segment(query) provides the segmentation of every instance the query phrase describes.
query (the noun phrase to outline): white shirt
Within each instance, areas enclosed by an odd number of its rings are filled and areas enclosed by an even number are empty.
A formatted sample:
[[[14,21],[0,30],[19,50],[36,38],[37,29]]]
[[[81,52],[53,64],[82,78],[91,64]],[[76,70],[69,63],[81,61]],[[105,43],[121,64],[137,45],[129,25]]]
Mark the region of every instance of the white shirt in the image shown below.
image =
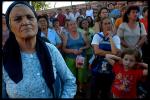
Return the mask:
[[[91,10],[86,10],[86,16],[91,16],[92,18],[93,19],[94,19],[93,14],[93,9],[89,9]]]
[[[121,49],[121,44],[119,43],[121,43],[120,40],[119,36],[118,35],[114,35],[112,38],[115,45],[117,49]],[[104,39],[102,38],[98,35],[99,33],[97,34],[95,34],[92,41],[91,45],[95,44],[98,45],[99,45],[99,43]],[[103,32],[100,32],[101,35],[102,34],[104,36]]]
[[[70,19],[70,15],[69,17],[70,14],[71,13],[67,14],[63,14],[66,16],[66,19]]]
[[[141,34],[140,31],[140,27],[138,21],[136,24],[136,28],[135,29],[131,29],[128,25],[128,24],[124,22],[125,23],[122,23],[119,27],[117,31],[117,33],[120,38],[124,38],[125,41],[129,46],[134,47],[135,47],[136,44],[139,40],[141,36],[147,35],[147,32],[146,31],[143,23],[141,23]]]
[[[72,12],[69,14],[70,20],[75,21],[76,21],[77,18],[80,14],[81,13],[77,12],[75,14]]]

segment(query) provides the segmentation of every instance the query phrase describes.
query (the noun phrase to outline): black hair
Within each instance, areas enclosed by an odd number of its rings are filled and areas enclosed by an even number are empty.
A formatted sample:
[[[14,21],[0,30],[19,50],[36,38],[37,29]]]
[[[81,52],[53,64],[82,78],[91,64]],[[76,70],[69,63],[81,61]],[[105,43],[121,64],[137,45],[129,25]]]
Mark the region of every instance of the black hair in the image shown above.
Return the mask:
[[[21,58],[20,49],[19,45],[13,32],[11,31],[10,30],[10,34],[8,39],[5,44],[3,48],[3,62],[4,68],[8,74],[11,79],[16,83],[20,82],[21,81],[23,77],[22,68],[22,62]],[[51,57],[48,49],[45,42],[43,41],[39,35],[39,31],[40,32],[38,29],[38,33],[36,37],[36,45],[35,47],[37,55],[41,65],[42,72],[43,72],[42,74],[48,87],[49,87],[52,92],[53,94],[54,92],[52,88],[52,85],[54,82],[55,81],[54,76],[52,64]],[[22,1],[14,1],[8,8],[6,14],[6,23],[9,28],[9,17],[10,13],[15,5],[20,4],[26,5],[28,7],[32,10],[35,16],[36,16],[36,14],[34,10],[29,4],[29,3]]]
[[[128,15],[130,14],[131,10],[137,10],[138,13],[140,10],[138,6],[132,5],[134,6],[129,6],[123,17],[123,22],[124,22],[128,23],[129,21]],[[139,18],[137,16],[137,21],[139,21]]]
[[[114,5],[113,3],[110,3],[106,5],[109,7],[111,5],[115,6]]]
[[[97,22],[101,21],[101,17],[98,16],[101,14],[101,13],[103,9],[105,9],[109,12],[108,8],[107,7],[103,7],[98,11],[97,15],[96,19],[97,17],[96,22]]]
[[[47,29],[49,27],[49,23],[48,16],[46,15],[41,15],[37,17],[37,21],[39,21],[39,19],[44,18],[46,20],[47,24]]]
[[[82,30],[83,29],[82,25],[83,21],[87,21],[89,25],[89,23],[87,19],[82,19],[80,23],[79,22],[79,26]],[[89,27],[89,26],[88,25],[88,27]]]
[[[89,27],[93,27],[94,26],[94,22],[91,16],[87,16],[86,19],[88,20],[89,17],[91,21],[92,22],[87,21],[89,22]]]
[[[53,23],[54,26],[55,22],[59,22],[58,18],[54,18],[52,23]]]
[[[83,19],[83,17],[82,16],[78,16],[76,20],[77,23],[80,17],[81,18]]]

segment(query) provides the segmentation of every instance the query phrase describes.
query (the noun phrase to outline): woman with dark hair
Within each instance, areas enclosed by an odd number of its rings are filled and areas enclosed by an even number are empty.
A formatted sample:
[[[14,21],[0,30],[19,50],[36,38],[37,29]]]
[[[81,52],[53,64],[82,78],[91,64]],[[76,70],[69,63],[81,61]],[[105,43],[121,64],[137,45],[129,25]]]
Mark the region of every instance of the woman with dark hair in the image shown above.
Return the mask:
[[[89,27],[92,28],[93,28],[94,24],[94,22],[91,16],[87,16],[86,19],[87,19],[89,23]]]
[[[101,24],[101,19],[104,17],[108,17],[108,9],[106,7],[102,7],[98,12],[96,19],[95,26],[94,24],[94,29],[95,33],[97,33],[101,31],[100,29],[101,25],[100,22]]]
[[[6,15],[6,23],[10,31],[9,35],[10,35],[4,46],[3,51],[3,89],[2,94],[7,93],[8,97],[11,98],[66,98],[73,98],[76,93],[76,89],[75,78],[68,68],[65,62],[60,53],[55,46],[49,43],[44,42],[38,34],[39,30],[38,29],[37,17],[35,12],[31,6],[26,2],[18,1],[19,2],[16,1],[11,4],[7,10]],[[60,77],[62,84],[58,83]],[[60,88],[58,87],[61,86]]]
[[[41,37],[46,38],[47,38],[50,42],[51,43],[57,47],[59,50],[61,47],[62,43],[61,39],[54,29],[49,28],[49,24],[48,17],[45,15],[41,15],[43,16],[38,16],[37,20],[38,18],[38,24],[41,31]]]
[[[125,14],[124,13],[123,22],[119,27],[117,31],[117,34],[120,36],[122,49],[127,48],[136,48],[140,50],[142,46],[145,41],[146,37],[147,34],[144,26],[142,22],[141,24],[139,21],[138,14],[139,10],[138,6],[132,6],[128,7],[128,8]]]
[[[96,98],[100,97],[102,99],[106,99],[111,97],[110,93],[111,87],[111,85],[113,81],[113,75],[111,67],[109,69],[108,66],[108,62],[104,60],[106,54],[112,54],[117,55],[117,53],[120,49],[120,40],[119,36],[116,35],[116,33],[113,33],[113,25],[110,18],[109,17],[105,17],[101,19],[101,27],[102,31],[94,35],[91,45],[92,45],[94,52],[95,59],[96,61],[97,58],[98,62],[94,64],[95,61],[94,60],[93,63],[91,67],[92,75],[91,92],[91,98]],[[98,68],[94,67],[98,65]]]
[[[84,18],[82,16],[78,16],[76,21],[77,25],[78,28],[80,23]]]

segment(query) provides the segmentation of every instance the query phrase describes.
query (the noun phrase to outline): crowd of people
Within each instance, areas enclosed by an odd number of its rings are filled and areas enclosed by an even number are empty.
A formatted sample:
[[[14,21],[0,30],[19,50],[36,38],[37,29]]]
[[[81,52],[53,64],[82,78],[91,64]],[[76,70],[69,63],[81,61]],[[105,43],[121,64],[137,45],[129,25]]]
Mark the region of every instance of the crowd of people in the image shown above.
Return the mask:
[[[140,15],[140,8],[136,5],[129,5],[120,6],[120,8],[114,8],[115,4],[110,3],[105,7],[101,7],[98,11],[96,17],[90,4],[87,4],[85,9],[78,10],[74,4],[71,9],[66,8],[65,15],[60,7],[55,14],[50,13],[37,14],[34,9],[29,3],[20,1],[15,1],[8,7],[6,14],[1,15],[3,19],[2,26],[3,36],[2,40],[3,60],[2,97],[5,98],[81,98],[99,98],[103,99],[108,98],[144,98],[148,97],[148,88],[149,90],[147,75],[148,77],[148,62],[150,59],[145,51],[148,45],[148,7],[144,6],[142,9],[142,13]],[[141,18],[138,16],[144,16]]]

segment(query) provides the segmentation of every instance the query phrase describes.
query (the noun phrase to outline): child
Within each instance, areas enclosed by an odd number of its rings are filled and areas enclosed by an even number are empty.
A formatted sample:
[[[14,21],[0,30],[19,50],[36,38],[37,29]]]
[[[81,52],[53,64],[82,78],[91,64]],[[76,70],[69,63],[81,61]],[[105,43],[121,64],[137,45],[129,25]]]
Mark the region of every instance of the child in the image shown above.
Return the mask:
[[[107,61],[113,66],[113,70],[115,74],[115,78],[113,83],[112,86],[112,93],[114,98],[137,98],[136,88],[137,86],[138,81],[143,77],[141,76],[146,76],[148,73],[148,64],[143,63],[139,63],[141,58],[141,56],[138,50],[134,49],[126,48],[122,53],[121,58],[114,55],[108,54],[105,55]],[[144,68],[145,69],[137,69],[138,66],[140,66]]]

